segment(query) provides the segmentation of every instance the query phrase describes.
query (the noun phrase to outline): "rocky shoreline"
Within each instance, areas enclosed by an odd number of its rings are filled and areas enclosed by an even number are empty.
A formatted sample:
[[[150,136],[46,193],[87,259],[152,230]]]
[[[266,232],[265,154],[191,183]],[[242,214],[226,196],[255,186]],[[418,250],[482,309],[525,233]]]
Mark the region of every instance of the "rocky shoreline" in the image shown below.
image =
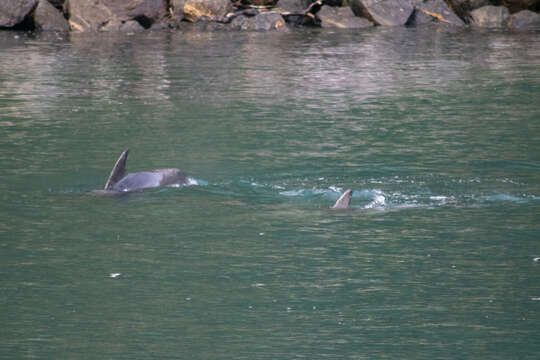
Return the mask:
[[[272,30],[283,31],[295,26],[311,26],[335,28],[366,28],[376,26],[408,26],[417,27],[435,24],[454,27],[497,28],[516,30],[540,30],[540,0],[315,0],[276,0],[269,6],[248,0],[162,0],[3,0],[0,3],[0,30],[78,32],[115,31],[133,32],[154,29],[182,29],[193,27],[209,30]]]

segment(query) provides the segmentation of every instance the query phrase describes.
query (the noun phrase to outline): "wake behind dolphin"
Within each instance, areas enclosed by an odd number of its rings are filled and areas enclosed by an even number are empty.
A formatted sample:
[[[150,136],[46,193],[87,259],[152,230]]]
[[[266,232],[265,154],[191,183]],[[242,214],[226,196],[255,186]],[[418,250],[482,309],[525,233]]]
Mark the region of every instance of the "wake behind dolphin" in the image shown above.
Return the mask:
[[[175,168],[161,169],[132,173],[126,173],[126,165],[129,149],[125,149],[116,162],[111,172],[103,190],[96,190],[91,193],[98,194],[111,195],[139,190],[158,187],[180,185],[186,185],[190,184],[190,179],[185,176],[179,169]]]

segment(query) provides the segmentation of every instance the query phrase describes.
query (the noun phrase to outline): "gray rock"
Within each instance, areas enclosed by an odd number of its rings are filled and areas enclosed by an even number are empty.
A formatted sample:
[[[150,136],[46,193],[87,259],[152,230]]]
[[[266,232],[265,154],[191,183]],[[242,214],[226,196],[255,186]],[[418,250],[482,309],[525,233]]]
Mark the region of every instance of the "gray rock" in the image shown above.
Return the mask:
[[[279,12],[272,11],[268,12],[262,12],[255,16],[249,16],[241,15],[234,18],[229,25],[233,29],[240,30],[263,31],[275,30],[280,31],[284,31],[288,30],[284,19]]]
[[[194,22],[202,17],[215,18],[219,18],[224,16],[229,12],[233,11],[233,6],[231,0],[186,0],[183,8],[184,14],[185,19],[189,21]]]
[[[115,14],[113,12],[111,8],[105,4],[105,0],[87,1],[89,0],[67,0],[64,5],[64,9],[69,15],[69,22],[71,30],[76,32],[99,31],[105,31],[118,29],[121,24],[120,18]]]
[[[122,29],[124,24],[135,19],[143,28],[150,28],[153,24],[165,21],[168,16],[167,0],[66,0],[64,7],[70,18],[70,25],[72,30],[77,31],[110,31]]]
[[[130,20],[123,23],[119,26],[118,31],[127,32],[135,32],[144,31],[145,29],[139,22],[134,20]]]
[[[123,5],[118,7],[119,13],[121,17],[138,21],[143,27],[150,28],[153,24],[161,22],[168,16],[168,7],[167,0],[132,0],[128,1],[124,0],[115,0],[115,2],[121,2]]]
[[[183,20],[184,18],[184,7],[186,0],[170,0],[169,3],[171,11],[172,17],[173,22],[178,22]]]
[[[506,23],[508,28],[515,30],[527,30],[540,29],[540,14],[527,10],[523,10],[513,14],[509,16]]]
[[[299,0],[279,0],[278,4],[277,5],[277,9],[282,11],[293,12],[305,10],[309,5],[307,1]]]
[[[106,24],[99,29],[100,31],[113,32],[111,31],[126,32],[136,32],[146,30],[138,21],[134,20],[128,20],[126,21],[112,21]]]
[[[243,15],[241,15],[236,17],[231,21],[230,26],[232,28],[238,30],[254,30],[254,22],[250,20],[253,19],[247,16]]]
[[[324,28],[346,28],[350,29],[355,28],[367,28],[375,26],[373,23],[365,18],[355,16],[351,8],[347,7],[337,7],[323,6],[317,15],[318,15],[322,22],[321,26]]]
[[[65,32],[69,31],[69,25],[68,21],[64,18],[63,14],[46,0],[40,0],[34,14],[34,25],[37,30],[50,31],[58,31]]]
[[[446,2],[449,6],[456,14],[458,16],[467,23],[469,23],[471,19],[470,13],[471,11],[484,6],[490,5],[490,0],[446,0]]]
[[[262,12],[254,17],[255,29],[260,31],[277,30],[286,30],[287,28],[284,20],[280,13],[272,11],[270,12]]]
[[[196,31],[194,32],[205,31],[209,32],[218,31],[227,31],[231,30],[230,24],[226,24],[213,21],[197,21],[196,23],[188,24],[190,25],[183,28],[187,31]]]
[[[411,16],[407,25],[414,26],[420,26],[434,23],[439,23],[456,26],[463,26],[466,24],[455,14],[452,11],[443,0],[428,0],[426,1],[418,1],[414,3],[415,7],[413,15]]]
[[[471,24],[478,27],[495,28],[499,27],[503,27],[509,15],[509,11],[506,7],[498,6],[485,6],[471,12],[472,19]]]
[[[20,23],[36,8],[38,0],[0,0],[0,27],[10,28]]]
[[[406,0],[387,0],[383,1],[379,0],[351,0],[351,7],[355,15],[358,16],[364,17],[378,25],[391,26],[400,26],[406,24],[414,9],[410,2]]]
[[[519,12],[519,11],[523,10],[540,11],[540,0],[502,0],[502,6],[503,5],[508,8],[511,13]],[[501,3],[501,1],[498,1],[498,3]]]

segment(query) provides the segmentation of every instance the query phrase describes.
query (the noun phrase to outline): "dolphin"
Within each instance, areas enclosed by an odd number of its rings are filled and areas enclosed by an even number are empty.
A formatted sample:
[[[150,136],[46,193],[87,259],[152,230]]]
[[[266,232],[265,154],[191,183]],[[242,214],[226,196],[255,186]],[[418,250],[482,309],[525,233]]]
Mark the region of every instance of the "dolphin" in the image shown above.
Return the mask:
[[[185,185],[189,183],[189,179],[178,169],[174,168],[162,169],[157,169],[149,171],[130,173],[126,173],[126,165],[129,149],[125,149],[116,162],[111,172],[103,190],[96,190],[91,193],[98,194],[111,195],[158,187],[180,185]]]
[[[352,196],[353,191],[351,189],[347,189],[339,198],[336,202],[331,208],[332,209],[348,209],[350,205],[350,201]]]

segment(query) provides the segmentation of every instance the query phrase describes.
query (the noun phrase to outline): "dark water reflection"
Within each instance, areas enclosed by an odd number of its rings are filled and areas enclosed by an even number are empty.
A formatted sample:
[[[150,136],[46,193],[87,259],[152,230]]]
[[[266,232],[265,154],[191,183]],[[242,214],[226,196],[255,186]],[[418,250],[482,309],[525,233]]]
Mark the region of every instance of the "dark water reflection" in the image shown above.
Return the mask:
[[[540,212],[540,111],[540,41],[537,33],[484,32],[378,28],[359,32],[297,30],[287,33],[235,33],[157,32],[132,35],[86,34],[68,36],[0,33],[0,302],[3,307],[0,358],[124,358],[267,359],[303,357],[344,359],[399,358],[429,359],[482,358],[536,358],[540,355],[538,323],[540,313],[539,258]],[[178,166],[199,181],[200,186],[160,189],[118,198],[95,198],[86,192],[102,187],[116,157],[125,146],[131,148],[130,170]],[[343,188],[355,190],[352,211],[327,210]]]

